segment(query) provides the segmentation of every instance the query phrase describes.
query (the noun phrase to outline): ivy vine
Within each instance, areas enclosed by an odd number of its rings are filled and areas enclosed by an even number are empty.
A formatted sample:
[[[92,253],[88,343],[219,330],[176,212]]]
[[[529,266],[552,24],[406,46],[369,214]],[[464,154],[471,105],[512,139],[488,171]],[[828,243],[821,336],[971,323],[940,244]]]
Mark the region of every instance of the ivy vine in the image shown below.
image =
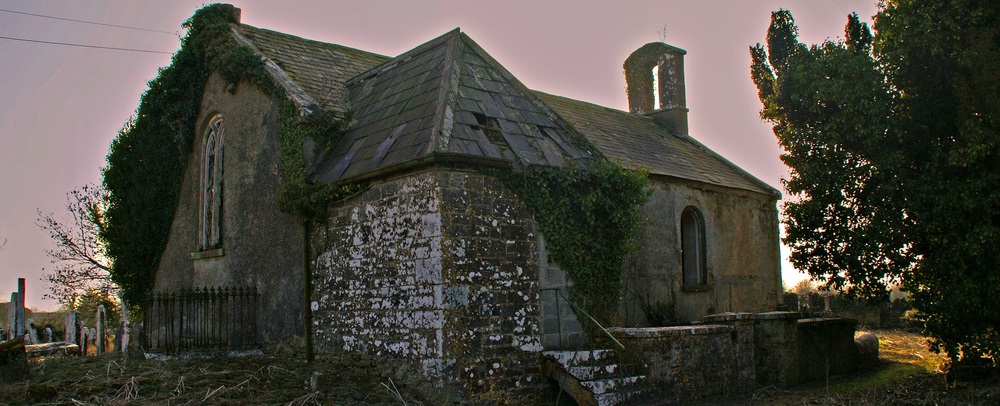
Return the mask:
[[[230,24],[238,21],[236,7],[216,4],[202,8],[183,24],[188,31],[170,65],[162,69],[142,97],[135,115],[121,130],[112,142],[103,173],[103,182],[108,193],[109,204],[100,234],[107,246],[107,253],[112,261],[111,279],[121,288],[122,299],[132,306],[139,306],[151,293],[160,256],[165,247],[176,208],[182,178],[192,147],[195,123],[199,110],[205,84],[211,68],[221,66],[228,60],[245,60],[230,53],[241,53],[229,34]]]
[[[279,110],[280,117],[278,134],[283,180],[277,199],[280,209],[285,212],[300,215],[306,220],[317,219],[325,216],[327,207],[333,202],[355,193],[365,187],[363,183],[319,185],[307,179],[306,175],[305,142],[311,138],[316,144],[315,148],[320,151],[328,149],[346,130],[348,119],[336,117],[333,113],[322,111],[311,114],[304,118],[300,118],[298,108],[290,101],[286,100],[281,103]]]
[[[601,157],[582,167],[531,167],[519,176],[499,176],[523,199],[536,220],[545,238],[549,254],[572,279],[574,284],[570,292],[571,299],[602,323],[617,324],[623,268],[628,255],[638,249],[637,240],[643,219],[638,207],[646,202],[650,194],[647,184],[648,172],[627,169]]]
[[[142,97],[135,116],[121,129],[111,145],[103,175],[109,199],[106,221],[100,232],[112,262],[112,278],[121,288],[123,299],[133,307],[140,306],[151,294],[160,257],[165,248],[176,209],[184,170],[192,153],[197,118],[209,73],[215,72],[230,85],[228,91],[234,92],[240,82],[252,83],[279,103],[279,143],[282,155],[283,185],[277,198],[281,210],[309,219],[321,215],[328,203],[359,190],[359,185],[335,186],[314,185],[306,179],[303,146],[309,136],[326,146],[343,131],[345,121],[323,111],[301,118],[295,105],[286,99],[283,92],[267,75],[262,58],[250,48],[237,43],[231,33],[231,25],[239,22],[237,8],[226,4],[213,4],[200,9],[183,25],[188,31],[170,65],[162,69]]]

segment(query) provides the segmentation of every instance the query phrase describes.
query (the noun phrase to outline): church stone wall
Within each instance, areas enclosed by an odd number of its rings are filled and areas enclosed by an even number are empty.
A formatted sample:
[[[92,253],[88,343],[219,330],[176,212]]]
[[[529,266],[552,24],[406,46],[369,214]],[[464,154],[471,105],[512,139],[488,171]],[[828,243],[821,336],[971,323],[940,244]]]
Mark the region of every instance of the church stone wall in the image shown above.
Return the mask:
[[[545,383],[540,374],[538,259],[532,219],[523,204],[496,178],[474,172],[433,168],[425,171],[371,184],[370,188],[330,208],[328,220],[314,232],[313,245],[316,256],[312,298],[314,329],[318,350],[328,352],[348,351],[401,357],[412,361],[424,374],[480,404],[522,400],[537,395]]]
[[[698,320],[705,315],[723,312],[761,312],[774,310],[781,293],[780,260],[776,201],[774,197],[654,176],[649,182],[653,193],[641,211],[648,222],[644,225],[638,254],[630,262],[625,275],[626,302],[625,309],[626,325],[650,325],[656,318],[680,324]],[[707,285],[686,288],[683,283],[680,234],[680,221],[683,210],[689,206],[695,207],[704,219]]]
[[[215,286],[248,286],[257,288],[261,295],[259,315],[281,315],[258,320],[260,339],[270,341],[302,333],[303,320],[302,315],[302,234],[300,222],[294,217],[279,211],[275,198],[282,180],[277,136],[278,108],[274,100],[254,86],[245,83],[238,86],[233,94],[229,92],[225,81],[213,74],[208,80],[196,124],[194,143],[184,174],[179,198],[167,245],[161,257],[156,276],[154,291],[174,291],[184,288]],[[222,228],[222,252],[199,252],[200,207],[205,134],[208,121],[217,114],[221,114],[225,123]]]

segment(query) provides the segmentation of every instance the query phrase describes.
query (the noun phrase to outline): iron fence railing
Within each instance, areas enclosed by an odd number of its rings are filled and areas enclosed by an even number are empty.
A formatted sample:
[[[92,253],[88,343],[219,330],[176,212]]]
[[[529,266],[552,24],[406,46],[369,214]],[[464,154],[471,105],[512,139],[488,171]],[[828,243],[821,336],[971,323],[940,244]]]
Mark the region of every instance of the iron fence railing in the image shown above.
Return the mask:
[[[141,344],[147,351],[155,353],[176,354],[187,351],[208,350],[243,350],[255,348],[257,344],[257,312],[260,294],[254,288],[244,287],[212,287],[204,288],[185,289],[178,292],[163,292],[154,294],[146,303],[144,311]]]

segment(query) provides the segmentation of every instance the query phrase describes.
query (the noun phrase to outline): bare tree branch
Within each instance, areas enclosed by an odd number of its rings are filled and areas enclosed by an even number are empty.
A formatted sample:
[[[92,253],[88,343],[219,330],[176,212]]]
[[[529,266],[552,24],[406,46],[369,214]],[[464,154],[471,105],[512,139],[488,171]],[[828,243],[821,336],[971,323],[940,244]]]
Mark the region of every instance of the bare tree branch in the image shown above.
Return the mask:
[[[50,292],[43,297],[55,299],[60,303],[75,309],[77,299],[87,291],[96,290],[107,295],[116,294],[118,289],[111,279],[110,270],[110,262],[106,255],[104,243],[99,237],[104,211],[108,203],[103,187],[92,185],[86,185],[67,194],[67,211],[68,219],[62,221],[51,214],[44,214],[39,210],[37,226],[48,232],[56,248],[46,252],[55,268],[42,279],[50,283]]]

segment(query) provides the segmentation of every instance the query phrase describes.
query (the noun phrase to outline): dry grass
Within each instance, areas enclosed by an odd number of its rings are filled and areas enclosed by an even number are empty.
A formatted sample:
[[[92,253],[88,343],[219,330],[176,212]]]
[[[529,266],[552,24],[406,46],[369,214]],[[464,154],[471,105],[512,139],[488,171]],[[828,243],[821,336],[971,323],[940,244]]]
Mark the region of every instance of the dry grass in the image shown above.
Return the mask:
[[[0,386],[0,404],[106,405],[153,404],[174,405],[228,404],[239,405],[400,404],[445,404],[451,401],[415,375],[382,359],[352,355],[321,358],[313,364],[306,364],[294,353],[280,352],[246,357],[158,361],[125,359],[113,356],[38,359],[31,362],[31,379],[23,383]],[[772,405],[935,405],[1000,404],[1000,382],[995,378],[967,383],[948,384],[941,369],[946,357],[927,351],[924,337],[900,331],[874,331],[880,340],[881,365],[875,370],[849,377],[833,377],[828,381],[808,383],[791,389],[761,388],[742,403]]]
[[[153,404],[174,405],[304,405],[337,404],[439,404],[438,399],[433,399],[414,381],[398,376],[398,370],[372,358],[354,356],[328,357],[309,365],[297,357],[257,355],[244,357],[158,361],[127,359],[109,355],[98,357],[76,357],[39,359],[31,361],[31,377],[26,383],[0,385],[0,404],[107,405]]]

